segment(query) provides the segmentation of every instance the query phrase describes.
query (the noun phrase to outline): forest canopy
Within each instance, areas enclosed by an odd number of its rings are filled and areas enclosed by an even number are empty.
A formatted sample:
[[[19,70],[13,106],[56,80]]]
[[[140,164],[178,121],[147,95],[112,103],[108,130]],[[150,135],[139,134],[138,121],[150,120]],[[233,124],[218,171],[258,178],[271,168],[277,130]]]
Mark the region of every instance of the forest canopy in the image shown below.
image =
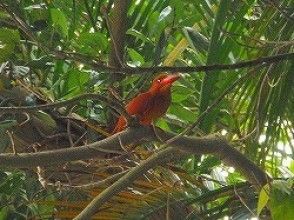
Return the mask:
[[[0,219],[208,219],[294,219],[294,58],[294,4],[292,0],[272,1],[180,0],[79,0],[0,0]],[[169,86],[157,83],[168,82]]]

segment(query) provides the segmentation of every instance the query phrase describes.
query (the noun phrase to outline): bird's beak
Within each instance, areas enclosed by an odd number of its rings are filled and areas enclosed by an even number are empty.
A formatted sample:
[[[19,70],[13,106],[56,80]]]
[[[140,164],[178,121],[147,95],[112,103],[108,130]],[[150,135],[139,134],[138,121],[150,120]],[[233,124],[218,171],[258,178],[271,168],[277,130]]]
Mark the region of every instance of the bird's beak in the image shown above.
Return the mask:
[[[180,75],[178,74],[171,74],[167,76],[162,80],[162,83],[168,85],[166,84],[171,84],[180,78]]]

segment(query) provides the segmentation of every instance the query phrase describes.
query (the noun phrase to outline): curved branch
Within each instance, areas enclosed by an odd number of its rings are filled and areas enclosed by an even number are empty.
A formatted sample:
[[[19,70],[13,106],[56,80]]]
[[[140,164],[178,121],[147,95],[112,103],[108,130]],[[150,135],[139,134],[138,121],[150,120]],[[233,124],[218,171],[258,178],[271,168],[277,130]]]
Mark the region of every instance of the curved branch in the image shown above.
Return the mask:
[[[92,216],[98,211],[100,207],[112,197],[130,185],[140,176],[146,172],[150,169],[156,166],[164,163],[173,158],[177,158],[179,151],[175,148],[169,147],[159,152],[154,154],[146,160],[136,167],[133,168],[119,180],[109,187],[107,188],[90,202],[86,208],[77,216],[73,219],[76,220],[91,219]]]
[[[168,148],[163,149],[158,153],[151,156],[140,165],[134,168],[128,173],[100,194],[91,204],[84,213],[76,219],[82,219],[83,215],[91,215],[98,211],[106,201],[132,183],[138,177],[148,170],[168,160],[178,158],[190,154],[212,154],[219,157],[228,165],[233,167],[238,171],[252,184],[259,188],[269,181],[270,177],[267,176],[264,171],[231,146],[225,139],[217,136],[195,137],[186,137],[182,136],[170,143]],[[158,136],[163,140],[168,140],[176,135],[157,129],[155,136],[153,128],[147,127],[142,127],[131,128],[103,140],[91,144],[87,146],[35,153],[30,154],[26,153],[16,155],[12,154],[4,154],[0,155],[0,165],[14,167],[29,167],[49,165],[68,161],[93,158],[101,155],[101,151],[108,152],[111,150],[121,153],[120,148],[121,143],[128,144],[139,140],[156,141]]]
[[[125,152],[121,149],[121,143],[127,145],[135,142],[139,140],[146,139],[147,136],[141,134],[142,130],[140,129],[132,129],[132,131],[128,130],[99,141],[83,146],[46,151],[34,153],[20,153],[16,155],[12,153],[0,154],[0,166],[13,167],[27,167],[46,166],[58,164],[62,164],[69,161],[82,160],[94,158],[101,158],[105,159],[105,154],[113,153],[122,154]]]
[[[220,157],[222,159],[229,165],[234,167],[245,176],[247,180],[258,188],[261,188],[270,178],[258,167],[255,164],[229,145],[227,141],[219,137],[213,136],[209,136],[202,138],[196,138],[182,137],[169,144],[172,146],[163,149],[159,152],[154,154],[143,162],[138,166],[133,168],[125,175],[112,185],[106,189],[92,200],[84,210],[74,219],[76,220],[89,219],[100,209],[102,205],[115,195],[130,185],[135,180],[150,169],[156,166],[164,163],[168,160],[181,157],[188,153],[201,154],[208,154],[210,153]],[[160,138],[166,140],[170,139],[174,134],[164,132],[161,130],[157,129],[157,135],[160,134]]]
[[[80,56],[76,56],[72,54],[67,56],[67,53],[59,51],[60,52],[53,53],[57,59],[66,59],[78,61],[82,63],[90,66],[94,69],[100,71],[114,73],[138,74],[146,73],[163,72],[167,72],[171,73],[178,72],[186,73],[199,72],[208,72],[218,70],[228,70],[239,69],[257,66],[264,65],[269,65],[273,63],[281,62],[282,61],[294,59],[294,52],[290,53],[279,54],[250,60],[237,62],[232,64],[219,64],[196,66],[191,66],[179,67],[167,66],[145,67],[120,67],[108,66],[100,63],[94,60],[89,61],[89,59],[84,59]]]
[[[267,183],[270,179],[263,170],[229,144],[224,138],[212,135],[207,136],[198,138],[194,137],[183,137],[176,139],[168,145],[171,146],[176,147],[184,152],[188,153],[197,154],[212,154],[217,157],[218,157],[225,163],[230,166],[234,167],[239,172],[252,184],[259,188],[260,187]],[[164,132],[158,129],[157,134],[162,140],[168,140],[176,135],[170,133]]]
[[[139,126],[141,127],[131,128],[102,140],[85,146],[55,150],[51,151],[46,151],[35,153],[22,153],[15,155],[11,153],[7,154],[0,154],[0,166],[17,167],[26,167],[43,166],[63,163],[69,161],[94,158],[100,155],[101,157],[101,152],[109,153],[110,152],[122,154],[121,144],[127,145],[136,142],[139,140],[152,141],[156,141],[158,136],[159,136],[161,140],[168,140],[176,135],[175,134],[162,131],[161,129],[156,129],[156,135],[151,127]],[[212,154],[219,157],[227,164],[237,169],[251,183],[258,186],[262,186],[270,179],[264,172],[264,171],[231,146],[226,140],[220,137],[210,135],[205,137],[180,137],[168,145],[187,154]]]

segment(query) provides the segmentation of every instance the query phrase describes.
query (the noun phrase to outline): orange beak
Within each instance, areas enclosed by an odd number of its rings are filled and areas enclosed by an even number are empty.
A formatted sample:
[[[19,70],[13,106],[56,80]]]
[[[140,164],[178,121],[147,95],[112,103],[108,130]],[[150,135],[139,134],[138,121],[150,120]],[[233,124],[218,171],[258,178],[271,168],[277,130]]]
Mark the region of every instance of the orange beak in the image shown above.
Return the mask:
[[[170,74],[172,75],[167,75],[162,81],[163,84],[166,85],[170,84],[170,85],[181,77],[180,76],[179,74]]]

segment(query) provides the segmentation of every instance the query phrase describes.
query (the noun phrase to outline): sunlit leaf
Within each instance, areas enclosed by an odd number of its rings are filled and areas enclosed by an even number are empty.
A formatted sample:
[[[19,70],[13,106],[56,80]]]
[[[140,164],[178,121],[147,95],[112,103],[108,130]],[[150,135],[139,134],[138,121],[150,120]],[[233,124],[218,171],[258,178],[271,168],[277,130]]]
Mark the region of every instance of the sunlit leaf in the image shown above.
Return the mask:
[[[61,32],[64,37],[67,37],[68,35],[68,21],[66,17],[62,11],[58,9],[53,8],[49,10],[51,11],[50,12],[53,25],[55,27]]]
[[[269,198],[270,191],[270,187],[269,184],[267,184],[263,186],[259,194],[257,209],[257,215],[259,216],[263,208],[267,205]]]
[[[168,7],[164,8],[160,13],[159,15],[158,22],[161,22],[163,20],[171,13],[172,9],[169,5]]]

